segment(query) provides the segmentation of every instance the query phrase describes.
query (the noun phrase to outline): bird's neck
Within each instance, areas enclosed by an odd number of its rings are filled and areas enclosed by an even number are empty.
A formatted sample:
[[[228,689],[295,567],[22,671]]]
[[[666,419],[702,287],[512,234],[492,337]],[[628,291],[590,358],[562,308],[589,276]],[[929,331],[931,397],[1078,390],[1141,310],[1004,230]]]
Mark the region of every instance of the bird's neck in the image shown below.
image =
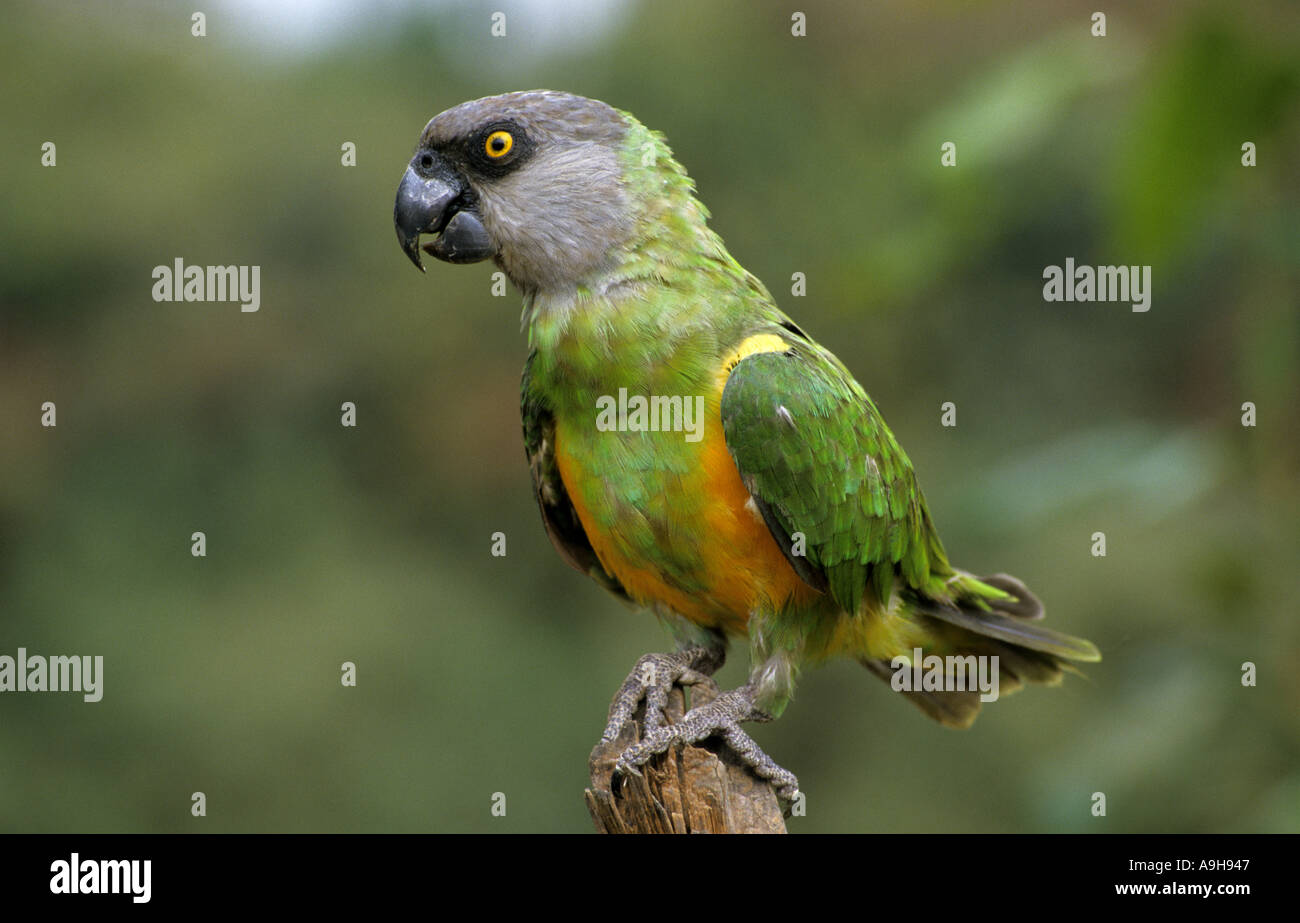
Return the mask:
[[[695,198],[693,184],[659,137],[634,125],[623,151],[626,194],[634,217],[632,238],[610,249],[609,262],[569,288],[525,291],[524,321],[533,355],[534,380],[554,394],[568,393],[585,406],[593,394],[614,394],[619,387],[675,394],[712,389],[719,361],[764,315],[778,313],[766,289],[730,256],[720,237],[707,226],[708,210]]]
[[[709,299],[690,299],[690,295],[704,289],[715,291],[737,285],[762,288],[729,254],[722,240],[708,225],[709,211],[696,197],[694,185],[682,166],[673,157],[663,137],[628,116],[628,129],[619,154],[623,178],[624,209],[629,219],[617,235],[623,239],[608,240],[604,259],[593,265],[579,278],[546,285],[520,285],[524,298],[524,328],[567,324],[577,314],[615,308],[633,323],[676,319],[664,314],[696,313],[710,308]]]

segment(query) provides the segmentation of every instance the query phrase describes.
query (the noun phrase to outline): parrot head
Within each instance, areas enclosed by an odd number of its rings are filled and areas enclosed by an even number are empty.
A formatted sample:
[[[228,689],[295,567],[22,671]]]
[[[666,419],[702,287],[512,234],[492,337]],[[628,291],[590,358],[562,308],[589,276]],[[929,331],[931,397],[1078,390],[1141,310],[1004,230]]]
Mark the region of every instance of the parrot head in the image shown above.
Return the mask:
[[[463,103],[437,115],[425,126],[398,188],[394,210],[396,234],[406,255],[423,272],[420,250],[450,263],[471,263],[491,258],[524,291],[574,286],[600,272],[631,232],[634,218],[629,209],[625,149],[631,118],[600,101],[558,92],[539,90],[504,94]],[[421,245],[421,234],[432,237]]]

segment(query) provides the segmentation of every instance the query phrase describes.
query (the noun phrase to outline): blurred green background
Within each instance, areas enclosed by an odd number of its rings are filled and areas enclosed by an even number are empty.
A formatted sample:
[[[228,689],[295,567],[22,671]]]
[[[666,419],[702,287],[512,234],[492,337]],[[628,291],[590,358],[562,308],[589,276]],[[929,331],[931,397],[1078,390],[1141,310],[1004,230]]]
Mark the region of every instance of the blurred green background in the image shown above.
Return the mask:
[[[1,40],[4,220],[0,236],[0,653],[103,654],[104,701],[68,695],[0,695],[0,831],[586,831],[586,761],[613,691],[639,655],[670,643],[652,616],[632,613],[562,563],[543,535],[522,453],[516,389],[525,352],[517,296],[491,297],[491,264],[415,272],[397,247],[390,216],[395,187],[425,120],[462,99],[547,86],[602,98],[666,133],[731,249],[811,335],[837,352],[870,391],[913,460],[952,559],[975,573],[1014,572],[1047,602],[1050,625],[1097,641],[1106,659],[1056,690],[1034,689],[988,707],[969,733],[942,730],[850,662],[807,674],[783,720],[753,732],[771,755],[798,774],[809,805],[791,831],[1300,831],[1300,482],[1300,9],[1292,2],[1122,4],[1094,39],[1086,3],[800,3],[809,35],[790,36],[791,4],[739,2],[317,3],[206,3],[207,38],[190,36],[192,5],[10,3]],[[1152,265],[1152,306],[1044,303],[1042,268],[1065,261]],[[261,265],[262,309],[152,301],[152,267],[186,263]],[[723,685],[741,682],[746,654],[734,646]],[[40,427],[41,402],[57,402],[58,428]],[[341,402],[357,403],[358,427],[339,426]],[[340,686],[340,663],[358,664],[358,687]],[[942,142],[956,142],[958,167],[939,167]],[[939,426],[942,402],[958,405],[957,428]],[[192,792],[207,793],[208,817],[190,817]],[[1242,662],[1258,664],[1259,686],[1241,687]],[[189,554],[194,530],[207,532],[207,558]],[[807,274],[807,297],[790,297],[791,273]],[[1258,167],[1240,165],[1242,142],[1258,145]],[[1258,405],[1258,427],[1240,425],[1242,402]],[[1106,532],[1108,557],[1090,555],[1092,532]],[[1090,816],[1094,791],[1107,793],[1108,817]],[[57,167],[39,165],[44,141],[57,143]],[[494,531],[507,533],[508,556],[490,556]],[[489,34],[495,10],[507,13],[507,37]],[[492,793],[506,793],[506,817],[490,815]],[[339,163],[345,141],[357,144],[357,166]]]

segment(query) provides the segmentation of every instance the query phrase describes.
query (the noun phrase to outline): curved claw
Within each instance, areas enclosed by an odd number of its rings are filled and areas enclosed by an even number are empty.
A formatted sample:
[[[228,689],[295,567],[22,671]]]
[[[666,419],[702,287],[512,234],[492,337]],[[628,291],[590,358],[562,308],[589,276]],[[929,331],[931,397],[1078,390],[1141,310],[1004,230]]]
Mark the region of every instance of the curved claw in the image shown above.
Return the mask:
[[[669,693],[674,685],[692,685],[709,681],[709,673],[721,663],[720,652],[706,647],[690,647],[671,654],[647,654],[640,658],[611,701],[606,727],[600,740],[604,744],[616,739],[632,718],[643,700],[646,704],[646,729],[647,733],[664,725],[663,711]]]
[[[635,776],[639,777],[644,775],[638,767],[627,762],[624,757],[620,757],[613,769],[614,776]]]
[[[639,774],[638,768],[677,742],[691,744],[715,735],[722,736],[736,756],[758,776],[770,782],[780,799],[793,803],[799,792],[797,777],[773,762],[739,726],[742,721],[769,721],[772,717],[754,706],[755,687],[748,685],[724,694],[708,704],[691,709],[678,724],[648,727],[641,741],[630,746],[621,754],[615,766],[615,774]]]

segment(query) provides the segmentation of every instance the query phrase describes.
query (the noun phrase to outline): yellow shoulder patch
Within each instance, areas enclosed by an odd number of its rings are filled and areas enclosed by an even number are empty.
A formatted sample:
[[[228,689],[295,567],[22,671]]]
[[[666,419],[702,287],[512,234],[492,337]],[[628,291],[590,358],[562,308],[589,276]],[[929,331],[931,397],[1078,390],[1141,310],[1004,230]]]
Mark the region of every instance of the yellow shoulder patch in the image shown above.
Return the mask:
[[[719,373],[720,380],[725,383],[726,379],[742,359],[755,354],[773,352],[783,352],[791,347],[781,336],[773,334],[755,334],[742,341],[734,351],[727,355],[722,364]]]

